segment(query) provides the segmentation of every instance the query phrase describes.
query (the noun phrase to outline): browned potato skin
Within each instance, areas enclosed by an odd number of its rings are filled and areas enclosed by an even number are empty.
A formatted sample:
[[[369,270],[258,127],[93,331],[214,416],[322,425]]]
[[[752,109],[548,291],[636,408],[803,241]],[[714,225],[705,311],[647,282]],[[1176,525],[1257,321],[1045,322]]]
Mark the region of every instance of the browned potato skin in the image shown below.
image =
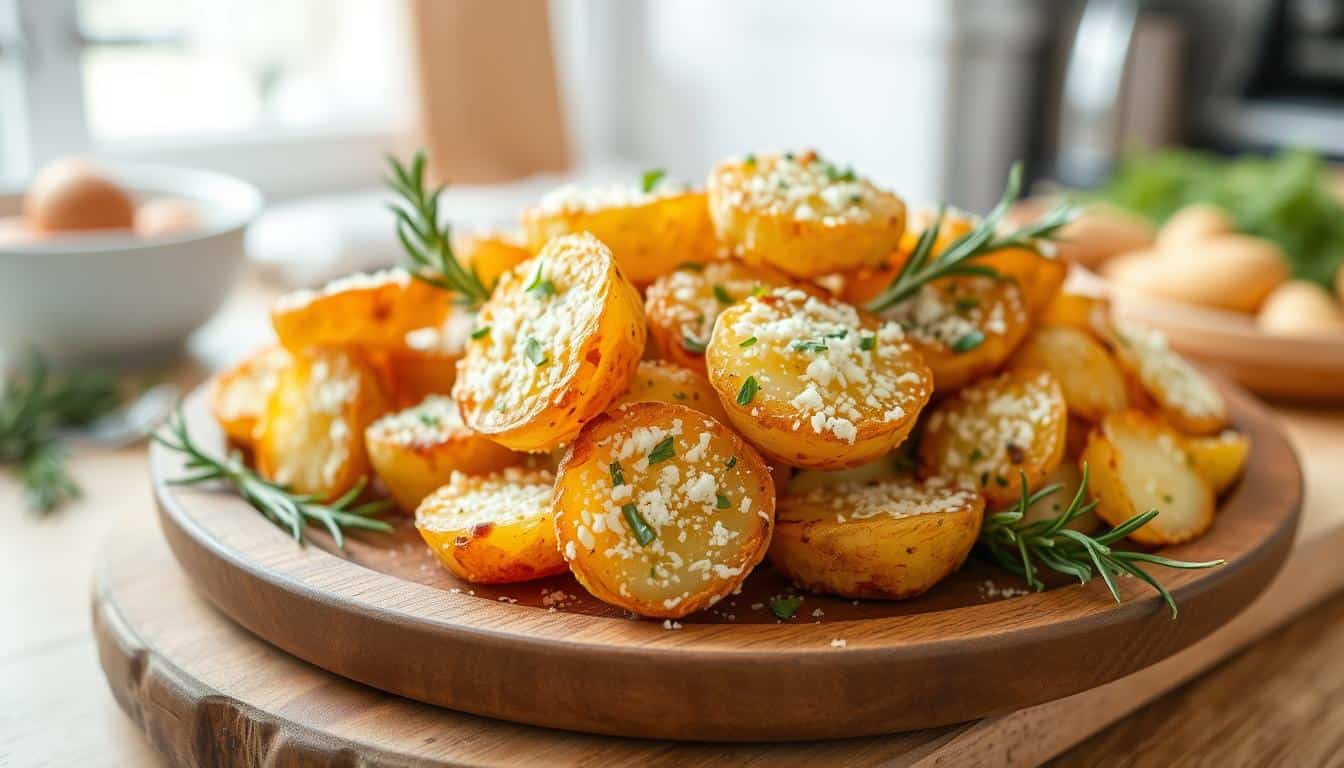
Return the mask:
[[[751,446],[725,425],[692,409],[680,405],[644,402],[627,404],[599,416],[588,424],[569,448],[558,473],[553,501],[558,548],[568,558],[573,575],[591,594],[605,602],[645,616],[677,619],[708,607],[735,590],[764,557],[770,542],[775,512],[775,487],[770,468]],[[598,477],[601,485],[609,475],[610,452],[597,444],[615,433],[640,427],[655,427],[669,424],[679,418],[687,428],[708,432],[715,438],[727,441],[737,459],[733,469],[746,479],[741,483],[753,500],[751,515],[752,529],[742,532],[741,556],[736,565],[742,569],[737,577],[717,577],[670,608],[661,602],[644,602],[634,595],[622,595],[618,584],[605,573],[604,550],[620,539],[609,531],[596,532],[593,547],[586,547],[574,532],[583,510],[591,510],[587,477]]]
[[[1060,291],[1067,274],[1067,264],[1058,258],[1046,257],[1034,251],[1022,248],[1005,248],[977,258],[971,263],[992,268],[1003,278],[1015,282],[1021,291],[1030,316],[1034,319],[1042,316]]]
[[[715,391],[703,376],[691,370],[661,360],[643,360],[639,365],[627,391],[613,403],[613,407],[635,402],[661,402],[682,405],[695,409],[725,424],[729,422]]]
[[[532,257],[533,253],[519,240],[504,234],[465,235],[454,244],[454,249],[462,266],[475,273],[483,286],[491,289],[504,273]]]
[[[272,345],[259,350],[217,377],[213,385],[211,400],[212,414],[230,440],[241,445],[251,446],[256,435],[257,426],[267,407],[267,401],[280,372],[289,365],[289,355],[282,347]]]
[[[1191,460],[1195,469],[1210,485],[1216,494],[1221,494],[1233,485],[1243,472],[1251,447],[1250,439],[1243,434],[1229,430],[1215,436],[1197,437],[1187,437],[1183,442],[1184,450]]]
[[[1110,302],[1106,298],[1079,293],[1062,291],[1054,297],[1039,319],[1040,325],[1054,327],[1068,327],[1096,335],[1099,324],[1110,316]]]
[[[643,286],[670,272],[683,262],[708,260],[713,257],[717,250],[704,192],[686,192],[681,194],[656,196],[642,205],[612,207],[594,211],[547,211],[540,208],[530,209],[524,213],[523,224],[529,249],[536,254],[550,240],[560,235],[589,232],[607,245],[629,280],[637,286]]]
[[[357,352],[338,348],[314,348],[301,353],[291,353],[292,363],[280,374],[267,402],[266,412],[258,427],[255,448],[255,460],[258,471],[263,477],[284,484],[294,492],[314,495],[323,500],[335,499],[367,477],[371,470],[365,448],[364,437],[366,427],[389,409],[389,402],[372,367]],[[321,377],[324,370],[332,372],[350,387],[351,393],[335,413],[325,410],[321,400],[324,383]],[[332,425],[338,419],[344,423],[343,437],[338,445],[332,445]],[[344,455],[333,465],[332,452],[337,449]]]
[[[417,529],[431,550],[454,575],[469,582],[493,584],[523,582],[548,577],[565,571],[566,565],[556,546],[553,521],[543,506],[536,515],[520,521],[482,522],[468,528],[436,530],[426,524],[426,518],[451,510],[459,498],[457,491],[460,487],[489,482],[551,486],[552,474],[546,471],[509,469],[494,475],[472,478],[458,475],[422,502],[416,510]]]
[[[827,490],[806,495],[781,497],[769,556],[772,564],[800,588],[852,598],[904,600],[922,594],[962,566],[978,536],[984,512],[984,498],[967,491],[967,503],[948,511],[893,518],[882,514],[867,519],[838,521]],[[844,493],[843,485],[829,492]]]
[[[272,324],[282,345],[292,351],[314,346],[364,345],[374,347],[400,347],[407,333],[415,329],[441,325],[450,310],[452,294],[418,279],[405,278],[368,284],[355,283],[342,288],[342,281],[337,281],[317,292],[297,292],[281,298],[271,312]]]
[[[1126,381],[1124,375],[1105,347],[1086,332],[1068,327],[1041,327],[1036,329],[1014,356],[1011,365],[1017,368],[1048,370],[1060,383],[1070,414],[1095,423],[1110,412],[1124,410],[1128,404]]]

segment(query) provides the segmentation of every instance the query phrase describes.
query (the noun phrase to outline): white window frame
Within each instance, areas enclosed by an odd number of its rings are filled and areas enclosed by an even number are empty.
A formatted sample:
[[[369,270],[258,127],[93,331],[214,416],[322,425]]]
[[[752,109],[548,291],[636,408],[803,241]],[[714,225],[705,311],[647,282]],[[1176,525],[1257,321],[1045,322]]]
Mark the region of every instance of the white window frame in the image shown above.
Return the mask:
[[[323,191],[354,189],[378,185],[384,171],[382,159],[385,153],[404,148],[412,126],[344,125],[339,128],[304,130],[267,127],[263,129],[210,136],[109,142],[96,142],[90,133],[85,107],[82,51],[88,44],[79,30],[77,0],[0,0],[0,179],[13,183],[28,176],[45,162],[68,154],[88,154],[110,162],[151,162],[190,166],[232,174],[257,185],[271,199]],[[142,40],[112,41],[112,44],[144,44]]]

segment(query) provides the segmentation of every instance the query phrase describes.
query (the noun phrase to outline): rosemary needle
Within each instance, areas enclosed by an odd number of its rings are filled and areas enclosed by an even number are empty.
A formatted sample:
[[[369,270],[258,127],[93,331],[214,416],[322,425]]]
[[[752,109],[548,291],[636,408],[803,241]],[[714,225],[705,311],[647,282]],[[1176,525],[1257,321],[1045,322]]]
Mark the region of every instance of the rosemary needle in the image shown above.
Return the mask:
[[[414,156],[409,167],[403,165],[394,157],[387,157],[393,175],[385,181],[400,199],[389,207],[395,216],[397,236],[410,259],[410,271],[416,277],[435,286],[459,293],[467,303],[474,306],[484,301],[490,294],[474,271],[469,271],[461,266],[452,250],[450,225],[439,223],[439,202],[444,186],[430,191],[426,186],[424,176],[427,156],[420,150]]]

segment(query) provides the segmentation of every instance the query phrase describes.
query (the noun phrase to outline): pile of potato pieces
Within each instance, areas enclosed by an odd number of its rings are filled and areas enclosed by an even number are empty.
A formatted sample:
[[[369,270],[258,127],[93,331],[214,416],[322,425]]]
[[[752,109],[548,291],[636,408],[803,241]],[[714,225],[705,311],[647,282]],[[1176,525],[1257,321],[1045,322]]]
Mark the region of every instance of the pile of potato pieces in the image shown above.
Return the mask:
[[[284,296],[271,313],[280,346],[266,349],[216,379],[214,415],[232,440],[249,448],[264,476],[320,498],[335,499],[369,474],[408,512],[436,557],[459,578],[482,583],[522,581],[569,570],[593,596],[641,615],[674,619],[713,605],[735,590],[765,556],[802,589],[857,598],[901,599],[919,595],[959,568],[975,544],[984,514],[1016,504],[1023,479],[1033,488],[1058,481],[1064,489],[1029,509],[1029,517],[1057,516],[1077,489],[1085,461],[1097,510],[1072,524],[1087,531],[1156,507],[1162,513],[1130,538],[1139,545],[1170,545],[1200,536],[1212,524],[1216,495],[1235,483],[1251,446],[1228,426],[1224,402],[1214,387],[1147,330],[1115,326],[1105,299],[1061,291],[1065,265],[1032,250],[1014,247],[982,258],[1001,275],[944,277],[878,317],[858,307],[899,272],[928,216],[909,216],[896,196],[812,153],[734,157],[713,173],[706,193],[681,188],[558,190],[523,217],[529,242],[489,237],[458,243],[464,265],[488,264],[492,296],[473,313],[445,291],[394,269]],[[956,212],[946,220],[936,251],[975,226],[974,217]]]

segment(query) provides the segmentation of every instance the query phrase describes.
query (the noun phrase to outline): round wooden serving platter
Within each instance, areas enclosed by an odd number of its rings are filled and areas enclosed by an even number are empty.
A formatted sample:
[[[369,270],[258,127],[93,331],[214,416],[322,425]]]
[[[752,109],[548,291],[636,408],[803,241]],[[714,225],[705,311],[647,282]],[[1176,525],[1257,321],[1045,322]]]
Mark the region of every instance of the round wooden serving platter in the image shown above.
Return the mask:
[[[393,535],[361,535],[340,552],[317,533],[302,547],[231,494],[166,484],[185,472],[180,457],[156,445],[149,458],[163,531],[177,559],[206,597],[236,622],[290,654],[345,677],[422,702],[524,723],[604,734],[685,740],[747,741],[837,738],[933,727],[1022,708],[1092,688],[1154,663],[1200,639],[1235,615],[1269,582],[1287,554],[1297,524],[1302,479],[1296,457],[1270,416],[1245,393],[1225,387],[1235,424],[1254,441],[1246,475],[1223,501],[1217,522],[1205,537],[1162,553],[1188,560],[1227,559],[1220,569],[1160,572],[1181,607],[1175,621],[1157,597],[1136,579],[1120,580],[1125,603],[1116,606],[1099,580],[1026,594],[1010,575],[976,560],[923,597],[904,602],[852,601],[808,595],[792,619],[780,622],[767,608],[770,597],[794,592],[768,565],[757,569],[739,594],[672,627],[624,614],[591,598],[569,577],[489,589],[455,581],[433,558],[404,517]],[[201,445],[222,453],[226,447],[199,391],[184,409],[189,429]]]

